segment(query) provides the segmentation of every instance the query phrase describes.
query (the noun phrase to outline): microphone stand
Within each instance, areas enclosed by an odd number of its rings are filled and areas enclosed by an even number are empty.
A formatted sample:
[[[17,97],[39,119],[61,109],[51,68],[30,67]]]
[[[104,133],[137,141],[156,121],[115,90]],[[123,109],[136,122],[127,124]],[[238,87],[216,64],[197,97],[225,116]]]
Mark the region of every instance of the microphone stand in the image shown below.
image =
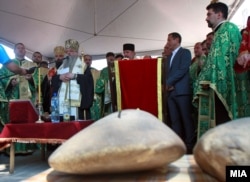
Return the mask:
[[[40,71],[41,65],[40,65],[36,68],[38,68],[38,109],[37,107],[38,111],[38,115],[39,113],[38,117],[39,116],[37,121],[35,122],[38,123],[44,123],[44,121],[42,119],[43,109],[41,99],[41,69]],[[56,62],[56,60],[53,61],[48,64],[51,64]],[[68,59],[68,57],[63,58],[61,61],[65,60],[63,59]]]
[[[37,107],[38,111],[38,121],[37,119],[36,123],[44,123],[43,119],[42,121],[42,116],[43,112],[41,98],[41,65],[40,65],[37,67],[38,71],[38,109]]]
[[[43,109],[42,108],[42,104],[40,101],[38,104],[38,109],[37,107],[38,111],[38,121],[37,119],[36,123],[44,123],[44,121],[42,119]]]

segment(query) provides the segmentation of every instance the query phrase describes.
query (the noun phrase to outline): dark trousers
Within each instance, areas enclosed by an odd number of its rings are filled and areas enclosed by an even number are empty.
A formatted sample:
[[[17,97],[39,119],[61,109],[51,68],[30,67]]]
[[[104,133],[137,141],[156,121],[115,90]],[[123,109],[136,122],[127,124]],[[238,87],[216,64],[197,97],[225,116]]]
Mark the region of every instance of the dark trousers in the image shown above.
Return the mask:
[[[192,112],[191,95],[175,95],[174,91],[170,92],[169,92],[168,98],[167,101],[169,114],[171,125],[171,127],[176,134],[180,136],[183,140],[186,146],[188,151],[192,150],[193,146],[194,148],[196,138],[195,133],[195,129],[194,122],[192,118]]]
[[[221,101],[215,93],[215,111],[216,125],[222,124],[231,120],[229,117],[227,110],[226,111],[225,107]]]
[[[90,120],[91,119],[91,115],[90,108],[86,109],[84,109],[78,108],[78,118],[81,120]]]

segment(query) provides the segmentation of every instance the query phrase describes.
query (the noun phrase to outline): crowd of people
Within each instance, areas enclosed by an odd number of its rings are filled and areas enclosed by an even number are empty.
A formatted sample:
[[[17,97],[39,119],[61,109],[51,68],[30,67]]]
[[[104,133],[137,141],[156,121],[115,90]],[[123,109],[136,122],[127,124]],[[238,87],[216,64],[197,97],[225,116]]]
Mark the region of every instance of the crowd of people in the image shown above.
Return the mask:
[[[208,33],[204,41],[198,42],[194,45],[194,57],[192,60],[190,51],[181,47],[181,42],[182,38],[180,34],[175,32],[168,35],[167,43],[164,48],[163,57],[167,57],[166,70],[166,81],[165,89],[167,92],[167,123],[183,140],[187,148],[187,153],[191,153],[196,141],[208,130],[220,124],[242,117],[250,116],[249,97],[250,90],[249,85],[249,76],[248,72],[250,63],[249,57],[250,45],[250,37],[249,33],[250,29],[250,17],[248,18],[247,27],[240,32],[236,25],[227,21],[228,12],[228,8],[226,4],[219,2],[209,4],[206,8],[207,12],[206,20],[212,32]]]
[[[218,125],[240,117],[250,116],[250,108],[248,96],[250,92],[248,72],[250,68],[250,16],[248,19],[247,26],[241,33],[237,26],[227,21],[228,12],[228,8],[226,4],[219,2],[209,4],[206,8],[207,12],[206,22],[213,32],[208,33],[204,41],[197,42],[194,46],[194,56],[192,60],[191,51],[181,46],[182,38],[180,33],[176,32],[169,33],[167,39],[162,55],[165,74],[163,84],[164,85],[163,92],[167,93],[163,104],[165,113],[164,122],[180,136],[184,142],[187,148],[187,153],[191,153],[197,139],[209,129]],[[54,52],[55,62],[53,67],[49,69],[47,65],[42,60],[42,54],[39,52],[34,52],[31,62],[24,59],[26,51],[23,43],[16,44],[14,48],[15,59],[9,61],[8,57],[1,46],[1,62],[4,66],[0,71],[0,75],[4,75],[6,79],[2,79],[0,85],[0,101],[1,111],[0,115],[2,125],[8,122],[8,101],[11,99],[30,99],[36,105],[40,99],[37,93],[41,92],[41,97],[44,113],[50,113],[50,100],[54,92],[58,95],[59,103],[69,102],[71,115],[77,120],[97,120],[117,110],[114,100],[115,90],[114,60],[135,60],[135,48],[134,44],[128,43],[123,45],[123,54],[116,55],[112,52],[106,53],[107,66],[100,71],[92,67],[92,55],[79,55],[79,44],[77,40],[70,39],[65,41],[65,46],[59,46],[55,47]],[[63,114],[63,104],[60,104],[60,114]],[[40,91],[38,89],[39,80],[42,80]],[[151,59],[151,55],[145,55],[144,59]],[[29,150],[22,148],[16,148],[17,151]],[[32,70],[33,67],[40,68]]]

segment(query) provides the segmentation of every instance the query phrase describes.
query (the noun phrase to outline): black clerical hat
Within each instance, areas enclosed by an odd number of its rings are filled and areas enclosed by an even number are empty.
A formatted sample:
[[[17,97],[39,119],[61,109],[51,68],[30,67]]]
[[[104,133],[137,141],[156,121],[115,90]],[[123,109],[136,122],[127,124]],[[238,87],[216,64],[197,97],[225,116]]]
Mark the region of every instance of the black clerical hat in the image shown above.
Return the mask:
[[[135,51],[135,47],[134,44],[128,43],[127,43],[123,45],[123,50],[126,50]]]

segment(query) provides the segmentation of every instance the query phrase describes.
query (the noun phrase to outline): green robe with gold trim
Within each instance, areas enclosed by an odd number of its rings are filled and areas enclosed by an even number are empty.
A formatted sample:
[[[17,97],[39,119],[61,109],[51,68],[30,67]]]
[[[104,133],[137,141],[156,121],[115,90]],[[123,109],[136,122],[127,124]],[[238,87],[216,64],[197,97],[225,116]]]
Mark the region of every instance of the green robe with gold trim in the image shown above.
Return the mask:
[[[244,116],[249,115],[249,111],[243,111],[239,113],[239,110],[242,110],[242,107],[248,107],[247,91],[247,87],[246,83],[247,79],[247,74],[236,75],[233,68],[237,57],[241,39],[241,35],[237,26],[229,22],[224,22],[218,29],[215,33],[213,41],[208,55],[204,65],[201,71],[197,80],[194,85],[194,97],[193,102],[195,105],[200,104],[199,109],[198,138],[210,128],[215,126],[215,116],[216,112],[214,109],[214,94],[216,94],[226,109],[228,113],[229,118],[233,119]],[[202,89],[201,83],[210,85],[208,90]]]
[[[0,75],[7,77],[3,79],[1,79],[3,89],[7,100],[16,99],[30,99],[34,105],[35,103],[36,105],[36,96],[38,85],[38,69],[35,69],[34,73],[32,74],[32,78],[30,81],[26,81],[24,76],[16,75],[9,71],[7,68],[3,67],[0,71]],[[15,149],[16,153],[25,153],[30,152],[37,147],[33,144],[26,144],[16,143],[15,145]],[[33,67],[37,64],[26,60],[20,61],[16,59],[12,59],[13,62],[19,66],[23,68],[28,69]],[[9,120],[8,103],[4,104],[2,102],[1,107],[8,112],[2,113],[1,109],[1,113],[5,115],[1,117],[5,118],[1,122],[4,124],[9,122]],[[19,83],[19,84],[14,87],[11,85],[11,81],[13,78],[17,79]]]
[[[8,116],[9,115],[5,113],[8,113],[8,100],[5,94],[4,89],[2,82],[2,79],[0,79],[0,132],[1,132],[6,122],[9,120]]]
[[[111,95],[109,85],[109,76],[108,67],[106,67],[102,69],[100,73],[100,77],[97,79],[95,89],[95,97],[91,112],[91,115],[93,120],[97,120],[111,113],[112,111],[111,106]],[[106,96],[106,100],[105,98]]]
[[[206,57],[207,56],[203,55],[202,56],[198,58],[198,57],[195,58],[193,63],[190,65],[189,69],[189,73],[191,81],[190,81],[192,85],[191,85],[193,89],[196,80],[197,80],[199,74],[206,59]]]
[[[32,79],[28,81],[26,81],[25,76],[15,75],[7,69],[5,68],[4,67],[1,71],[1,75],[10,76],[9,78],[3,79],[3,83],[5,91],[6,97],[7,95],[8,100],[15,99],[30,99],[34,105],[35,103],[36,105],[36,93],[38,86],[38,69],[35,69],[34,73],[32,75]],[[34,63],[30,61],[24,60],[25,61],[20,61],[16,59],[12,59],[13,62],[19,66],[23,68],[28,69],[36,66],[36,63]],[[11,81],[14,77],[15,78],[17,79],[19,83],[17,86],[13,87],[11,85]]]
[[[189,68],[190,82],[192,90],[193,90],[195,83],[203,66],[206,59],[206,57],[207,56],[203,55],[200,57],[196,57],[192,63]],[[198,117],[197,112],[198,114],[197,108],[193,107],[192,110],[192,116],[195,123],[196,126],[197,124]]]

